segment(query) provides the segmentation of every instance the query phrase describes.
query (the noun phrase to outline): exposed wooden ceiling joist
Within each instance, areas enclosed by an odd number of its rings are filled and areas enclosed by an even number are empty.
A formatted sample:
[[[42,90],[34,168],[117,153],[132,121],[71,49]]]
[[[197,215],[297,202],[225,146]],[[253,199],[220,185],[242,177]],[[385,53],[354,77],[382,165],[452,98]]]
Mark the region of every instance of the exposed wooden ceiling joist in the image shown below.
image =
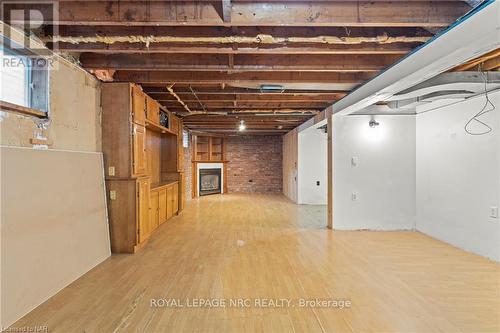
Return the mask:
[[[454,68],[450,71],[470,71],[474,69],[477,70],[482,70],[486,71],[498,69],[500,62],[500,48],[480,56]]]
[[[280,84],[293,83],[318,83],[356,85],[371,78],[375,73],[352,73],[296,72],[248,72],[229,74],[221,72],[165,71],[127,71],[120,70],[115,73],[114,77],[115,81],[164,84],[168,82],[197,83],[234,83],[239,84],[276,83]]]
[[[247,127],[245,133],[254,135],[283,134],[316,114],[327,106],[345,96],[348,91],[365,82],[408,52],[430,39],[436,32],[449,25],[471,8],[467,2],[450,0],[439,1],[399,0],[391,1],[321,0],[264,0],[162,1],[100,0],[86,1],[60,0],[58,21],[49,22],[44,31],[49,33],[50,23],[56,26],[54,32],[41,36],[49,47],[78,56],[83,66],[108,81],[140,83],[146,92],[170,110],[182,116],[187,127],[200,132],[237,135],[240,120],[245,120]],[[261,86],[270,84],[282,87],[273,91],[259,91]],[[494,57],[482,62],[482,66],[499,67]]]
[[[131,25],[152,26],[186,25],[201,26],[418,26],[425,27],[446,26],[470,9],[469,5],[464,2],[438,1],[395,1],[391,2],[377,1],[286,2],[286,1],[233,2],[228,14],[231,18],[231,22],[224,22],[213,3],[208,1],[87,1],[60,1],[59,6],[59,20],[54,24],[77,25],[116,25],[127,26]]]
[[[132,70],[146,70],[153,71],[157,70],[180,71],[225,71],[230,70],[234,72],[257,71],[305,71],[328,72],[377,72],[395,62],[401,56],[397,55],[268,55],[232,55],[228,56],[217,54],[199,54],[195,55],[183,54],[173,57],[166,56],[162,54],[116,54],[110,55],[90,53],[83,53],[79,60],[85,68],[93,69]]]
[[[203,102],[216,101],[226,102],[241,101],[249,102],[270,101],[298,101],[302,102],[309,101],[334,101],[339,99],[346,94],[330,94],[314,95],[310,96],[306,95],[279,95],[257,94],[230,95],[226,94],[203,94],[197,93],[198,99]],[[165,93],[148,93],[151,97],[159,101],[175,101],[176,99]],[[180,93],[176,93],[185,103],[194,103],[198,101],[192,95]]]

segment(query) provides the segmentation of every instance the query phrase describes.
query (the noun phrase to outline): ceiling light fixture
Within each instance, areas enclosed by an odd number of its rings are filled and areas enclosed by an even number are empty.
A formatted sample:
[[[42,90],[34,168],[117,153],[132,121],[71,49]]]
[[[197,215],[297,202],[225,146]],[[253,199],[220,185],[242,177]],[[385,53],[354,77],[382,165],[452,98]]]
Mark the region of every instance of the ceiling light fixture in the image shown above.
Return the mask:
[[[244,120],[241,120],[240,123],[239,127],[239,131],[244,131],[246,129],[246,125],[244,124]]]

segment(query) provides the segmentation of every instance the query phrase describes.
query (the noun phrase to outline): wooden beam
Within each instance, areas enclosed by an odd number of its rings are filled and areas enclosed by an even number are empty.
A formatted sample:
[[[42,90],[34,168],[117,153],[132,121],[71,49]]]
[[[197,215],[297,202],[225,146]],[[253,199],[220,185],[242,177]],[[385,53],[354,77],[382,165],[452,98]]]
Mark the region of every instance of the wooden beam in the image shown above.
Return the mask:
[[[229,55],[229,62],[227,56],[218,54],[201,54],[197,55],[185,54],[173,57],[169,57],[162,54],[107,54],[83,53],[80,57],[81,65],[88,69],[127,70],[146,70],[153,71],[157,70],[180,71],[228,71],[235,72],[258,71],[290,71],[353,72],[377,72],[390,65],[399,59],[400,55],[267,55]]]
[[[307,101],[303,102],[297,101],[254,101],[250,102],[244,101],[238,101],[233,101],[226,102],[216,101],[207,101],[203,102],[204,107],[210,110],[211,108],[224,109],[255,109],[270,108],[274,109],[285,108],[324,108],[330,105],[330,103],[322,101]],[[166,102],[162,101],[161,104],[165,106],[169,109],[172,107],[178,107],[180,102],[174,101],[170,101]],[[196,101],[192,102],[187,102],[183,101],[190,109],[201,108],[200,104]]]
[[[198,98],[202,103],[215,101],[222,102],[242,101],[243,102],[259,102],[263,101],[276,102],[285,102],[289,101],[294,102],[307,102],[322,101],[326,102],[338,100],[346,94],[333,94],[311,95],[298,95],[258,94],[232,95],[226,94],[203,94],[197,93]],[[168,94],[154,93],[148,93],[148,95],[160,102],[170,102],[177,100]],[[177,92],[177,94],[185,103],[196,103],[198,100],[191,95]]]
[[[249,72],[230,74],[218,72],[197,72],[189,71],[185,72],[179,71],[120,71],[115,72],[114,78],[116,82],[128,82],[145,83],[166,84],[170,82],[193,83],[199,83],[252,84],[252,85],[265,83],[290,84],[294,83],[327,84],[338,84],[344,87],[356,85],[371,78],[376,73],[337,73],[305,72]]]
[[[59,20],[46,23],[73,25],[169,26],[174,25],[211,26],[374,26],[420,26],[424,27],[447,26],[470,9],[469,5],[463,2],[437,1],[414,1],[396,2],[374,1],[288,2],[282,1],[234,2],[230,9],[231,22],[224,22],[212,2],[204,1],[135,1],[59,1]]]
[[[470,70],[479,65],[487,61],[495,58],[500,57],[500,48],[480,56],[469,61],[452,69],[451,71],[466,71]]]
[[[219,95],[227,99],[227,95],[236,95],[243,99],[256,96],[266,96],[264,97],[273,96],[279,98],[283,97],[304,96],[319,96],[327,94],[328,95],[338,95],[342,97],[346,95],[346,91],[332,90],[313,90],[315,89],[307,90],[297,90],[271,91],[262,92],[258,89],[243,88],[235,87],[228,87],[221,89],[219,85],[213,87],[196,85],[195,92],[200,96],[206,96],[207,99],[214,98],[210,96]],[[157,94],[163,96],[168,96],[164,90],[163,86],[157,87],[146,85],[142,85],[145,92],[149,94]],[[180,96],[184,94],[192,95],[188,85],[180,83],[175,84],[176,93]],[[195,87],[193,83],[192,87]]]
[[[143,43],[137,43],[119,42],[111,44],[99,43],[78,43],[62,42],[57,45],[58,51],[71,52],[87,52],[109,54],[128,54],[132,53],[137,54],[151,53],[174,54],[260,54],[355,54],[394,54],[403,55],[422,44],[421,42],[400,42],[388,44],[383,44],[369,43],[356,45],[316,44],[305,46],[262,45],[234,48],[223,45],[202,44],[186,45],[177,46],[170,43],[154,43],[147,46]]]

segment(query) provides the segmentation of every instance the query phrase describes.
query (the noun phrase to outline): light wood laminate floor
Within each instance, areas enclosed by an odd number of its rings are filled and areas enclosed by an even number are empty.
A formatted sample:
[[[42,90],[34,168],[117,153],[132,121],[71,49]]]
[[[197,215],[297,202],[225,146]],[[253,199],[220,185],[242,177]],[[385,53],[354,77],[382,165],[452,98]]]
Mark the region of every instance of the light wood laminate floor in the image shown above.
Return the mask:
[[[13,325],[17,327],[47,325],[50,332],[344,332],[500,332],[500,272],[498,264],[458,249],[417,232],[361,232],[333,231],[326,229],[326,208],[319,206],[297,206],[281,196],[263,195],[225,195],[208,197],[191,201],[183,213],[161,226],[144,249],[135,255],[114,255]],[[287,299],[291,301],[290,307],[207,308],[169,307],[151,307],[151,300],[172,298],[180,301],[210,298]],[[300,299],[345,299],[353,304],[348,308],[297,307]]]

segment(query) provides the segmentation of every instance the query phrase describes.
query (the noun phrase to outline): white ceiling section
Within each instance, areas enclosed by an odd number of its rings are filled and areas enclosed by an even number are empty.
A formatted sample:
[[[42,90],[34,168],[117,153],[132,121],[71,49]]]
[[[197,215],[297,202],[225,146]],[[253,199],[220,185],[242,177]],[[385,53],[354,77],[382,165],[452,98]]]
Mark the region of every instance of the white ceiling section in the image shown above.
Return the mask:
[[[345,115],[355,112],[381,101],[386,101],[395,94],[418,84],[469,60],[496,49],[500,47],[500,1],[488,0],[454,24],[448,29],[377,76],[332,105],[333,112]]]

